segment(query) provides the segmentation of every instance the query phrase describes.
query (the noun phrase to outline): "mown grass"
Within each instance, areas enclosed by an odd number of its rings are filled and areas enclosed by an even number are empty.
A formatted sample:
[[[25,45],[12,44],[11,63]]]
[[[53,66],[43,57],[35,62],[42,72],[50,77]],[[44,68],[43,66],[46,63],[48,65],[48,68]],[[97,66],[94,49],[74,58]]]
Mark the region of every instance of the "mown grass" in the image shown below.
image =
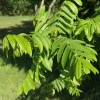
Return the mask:
[[[34,16],[0,16],[0,29],[9,28],[7,27],[12,27],[20,25],[20,26],[23,25],[23,21],[32,21],[33,17]]]
[[[6,57],[2,50],[2,40],[5,35],[10,34],[18,34],[24,32],[28,33],[32,30],[33,30],[32,22],[32,18],[34,17],[30,16],[10,16],[12,17],[8,16],[0,16],[0,100],[15,100],[19,97],[17,93],[17,90],[20,85],[25,78],[27,71],[30,67],[30,63],[29,65],[28,62],[25,61],[20,58],[16,58],[16,60],[14,60],[11,53],[9,54],[9,58],[6,58]],[[26,59],[25,56],[24,58]]]
[[[48,95],[44,95],[40,93],[40,89],[38,89],[35,91],[30,91],[28,95],[26,97],[25,95],[19,96],[17,94],[17,90],[19,85],[21,84],[25,77],[29,68],[30,68],[31,64],[31,60],[27,54],[25,57],[25,55],[20,58],[13,59],[11,52],[10,51],[9,58],[6,58],[5,54],[2,51],[2,40],[5,35],[10,34],[28,33],[33,30],[33,27],[32,22],[33,16],[0,16],[0,100],[100,100],[100,75],[96,75],[96,76],[93,74],[89,75],[91,76],[91,78],[86,80],[81,84],[84,84],[80,87],[83,91],[83,92],[80,97],[75,97],[70,96],[66,90],[61,91],[63,92],[58,93],[54,96]],[[98,65],[98,64],[94,66],[98,66],[98,69],[100,69]]]
[[[19,66],[17,65],[12,65],[11,63],[7,63],[6,65],[5,60],[4,61],[0,55],[0,100],[14,100],[18,97],[17,92],[17,90],[20,84],[21,84],[25,77],[26,73],[25,73],[24,69],[19,70],[17,67]]]

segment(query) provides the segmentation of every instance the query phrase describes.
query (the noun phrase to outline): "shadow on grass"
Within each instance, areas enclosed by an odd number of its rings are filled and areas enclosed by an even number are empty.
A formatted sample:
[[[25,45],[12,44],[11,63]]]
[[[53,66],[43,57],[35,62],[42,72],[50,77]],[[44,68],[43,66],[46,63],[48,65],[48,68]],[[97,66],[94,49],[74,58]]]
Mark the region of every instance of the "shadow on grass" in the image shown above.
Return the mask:
[[[2,47],[2,41],[4,37],[8,34],[16,34],[16,35],[21,33],[25,33],[28,34],[32,31],[34,30],[33,24],[31,20],[29,21],[22,21],[22,25],[18,25],[6,28],[0,29],[0,56],[3,60],[5,63],[10,63],[14,65],[17,64],[17,66],[19,69],[19,70],[23,68],[24,68],[26,72],[30,67],[32,62],[30,57],[27,55],[23,55],[22,57],[16,58],[14,59],[12,55],[12,50],[9,51],[9,58],[7,58],[5,53],[3,52]]]
[[[11,27],[0,29],[0,39],[3,39],[5,35],[6,36],[8,34],[14,34],[25,33],[29,34],[30,32],[34,30],[33,24],[31,20],[29,21],[22,21],[22,25],[11,26]]]

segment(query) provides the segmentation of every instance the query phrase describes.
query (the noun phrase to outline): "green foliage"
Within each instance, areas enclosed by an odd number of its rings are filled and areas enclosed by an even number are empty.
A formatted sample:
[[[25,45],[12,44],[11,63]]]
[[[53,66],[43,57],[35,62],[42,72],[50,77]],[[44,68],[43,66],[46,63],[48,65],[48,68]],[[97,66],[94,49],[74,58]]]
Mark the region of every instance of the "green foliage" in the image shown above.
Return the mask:
[[[98,15],[98,16],[90,18],[85,20],[81,19],[79,19],[78,24],[75,30],[75,35],[77,35],[75,36],[80,35],[80,37],[82,40],[85,36],[88,40],[89,41],[91,41],[93,37],[94,33],[96,33],[98,35],[100,32],[100,22],[99,24],[100,19],[100,15]]]
[[[35,5],[35,1],[31,0],[4,0],[6,1],[1,0],[0,3],[0,10],[3,16],[4,15],[21,15],[30,14],[31,12],[31,15],[34,11],[33,5]],[[37,1],[38,1],[39,0],[37,0]]]
[[[81,0],[65,0],[62,4],[59,10],[52,16],[50,16],[48,10],[46,13],[44,5],[41,9],[40,8],[34,17],[33,24],[35,25],[35,29],[32,33],[28,35],[24,34],[14,35],[7,35],[3,40],[3,48],[7,55],[8,57],[8,50],[9,50],[11,46],[13,50],[13,56],[19,56],[19,57],[25,53],[29,54],[32,59],[33,63],[33,64],[26,77],[26,78],[22,84],[19,88],[18,93],[21,94],[24,92],[26,95],[30,89],[36,90],[34,89],[36,88],[36,84],[38,84],[42,86],[42,92],[55,94],[55,91],[59,92],[63,89],[67,89],[71,95],[77,94],[75,96],[79,96],[82,91],[78,88],[87,75],[91,72],[95,74],[100,72],[92,65],[97,59],[96,57],[97,55],[96,51],[93,49],[93,45],[87,44],[85,40],[86,37],[90,42],[93,38],[93,34],[96,33],[98,34],[100,31],[99,27],[99,23],[98,21],[100,20],[99,16],[92,18],[84,20],[85,19],[79,19],[78,16],[78,10],[79,12],[77,5],[81,7],[82,3]],[[80,41],[78,36],[80,36],[82,40],[81,39]],[[45,84],[46,85],[41,85],[41,84]]]

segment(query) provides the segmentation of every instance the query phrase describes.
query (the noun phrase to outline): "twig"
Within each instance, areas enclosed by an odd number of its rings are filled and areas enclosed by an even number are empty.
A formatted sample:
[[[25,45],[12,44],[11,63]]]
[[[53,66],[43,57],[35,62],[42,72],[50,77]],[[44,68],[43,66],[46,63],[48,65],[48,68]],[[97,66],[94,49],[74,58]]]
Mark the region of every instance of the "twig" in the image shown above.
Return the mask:
[[[49,12],[51,12],[51,10],[54,5],[56,1],[57,0],[52,0],[52,1],[49,7]]]
[[[43,0],[41,1],[40,10],[41,8],[44,4],[44,1],[46,0]]]

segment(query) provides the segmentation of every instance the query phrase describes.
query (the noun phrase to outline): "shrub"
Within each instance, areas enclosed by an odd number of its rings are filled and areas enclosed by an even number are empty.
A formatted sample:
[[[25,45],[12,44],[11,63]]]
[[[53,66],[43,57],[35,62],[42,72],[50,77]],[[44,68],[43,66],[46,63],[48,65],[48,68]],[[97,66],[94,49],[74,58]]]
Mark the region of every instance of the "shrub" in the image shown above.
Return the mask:
[[[86,78],[91,71],[95,74],[100,72],[93,66],[93,63],[97,61],[97,53],[93,48],[94,46],[90,44],[94,37],[92,36],[95,34],[100,34],[100,30],[99,26],[100,26],[99,20],[100,22],[100,17],[99,15],[86,19],[80,19],[78,16],[78,11],[79,11],[77,6],[82,6],[82,1],[80,0],[65,0],[62,4],[58,11],[52,16],[50,16],[48,11],[45,11],[45,6],[42,7],[34,16],[33,25],[34,23],[35,28],[33,32],[29,34],[10,35],[10,34],[6,36],[3,40],[3,50],[6,51],[6,55],[8,56],[8,51],[12,46],[13,50],[13,56],[15,57],[19,57],[25,53],[25,54],[29,54],[32,59],[33,63],[27,74],[26,78],[23,82],[21,86],[19,87],[18,92],[20,94],[24,93],[27,94],[30,89],[36,90],[35,89],[37,88],[37,84],[41,85],[41,92],[46,93],[51,93],[54,95],[56,91],[59,92],[63,90],[61,89],[67,89],[71,95],[77,94],[75,96],[79,96],[82,91],[82,90],[79,89],[79,87]]]

